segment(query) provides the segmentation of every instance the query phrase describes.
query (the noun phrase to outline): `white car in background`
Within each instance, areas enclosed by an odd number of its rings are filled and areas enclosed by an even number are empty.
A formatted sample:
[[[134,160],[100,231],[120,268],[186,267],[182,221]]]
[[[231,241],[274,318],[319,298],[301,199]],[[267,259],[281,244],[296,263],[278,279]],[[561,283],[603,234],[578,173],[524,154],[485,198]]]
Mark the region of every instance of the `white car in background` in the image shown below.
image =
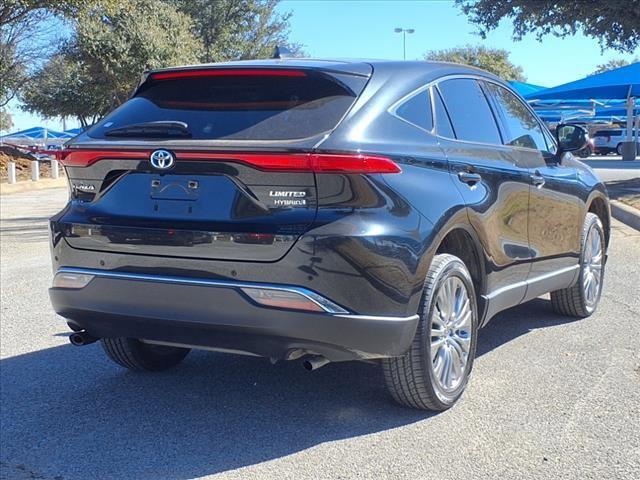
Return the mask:
[[[626,141],[626,129],[620,128],[618,129],[605,129],[596,131],[591,137],[594,142],[594,153],[596,154],[605,155],[611,153],[615,153],[622,155],[621,147],[622,143]],[[634,130],[632,134],[634,138],[637,138]]]

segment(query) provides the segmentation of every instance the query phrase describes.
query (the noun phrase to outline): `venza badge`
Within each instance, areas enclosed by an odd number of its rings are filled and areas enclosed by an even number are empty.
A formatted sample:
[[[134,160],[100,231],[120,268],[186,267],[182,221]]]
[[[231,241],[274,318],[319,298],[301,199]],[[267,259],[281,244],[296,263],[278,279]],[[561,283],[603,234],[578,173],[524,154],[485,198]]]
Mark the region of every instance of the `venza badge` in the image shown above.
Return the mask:
[[[150,161],[153,167],[160,170],[166,170],[172,168],[175,162],[175,159],[172,153],[166,150],[160,149],[151,153],[150,157]]]

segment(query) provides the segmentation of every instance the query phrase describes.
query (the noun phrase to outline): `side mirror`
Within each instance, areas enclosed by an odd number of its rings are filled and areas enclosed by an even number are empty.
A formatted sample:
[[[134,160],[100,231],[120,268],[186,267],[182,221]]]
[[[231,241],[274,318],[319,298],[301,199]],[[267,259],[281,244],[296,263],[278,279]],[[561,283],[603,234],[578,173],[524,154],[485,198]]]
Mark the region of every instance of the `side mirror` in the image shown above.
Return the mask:
[[[565,152],[571,152],[580,150],[584,148],[588,145],[588,132],[583,128],[579,126],[570,124],[559,124],[556,129],[556,138],[558,142],[558,154],[561,154]]]

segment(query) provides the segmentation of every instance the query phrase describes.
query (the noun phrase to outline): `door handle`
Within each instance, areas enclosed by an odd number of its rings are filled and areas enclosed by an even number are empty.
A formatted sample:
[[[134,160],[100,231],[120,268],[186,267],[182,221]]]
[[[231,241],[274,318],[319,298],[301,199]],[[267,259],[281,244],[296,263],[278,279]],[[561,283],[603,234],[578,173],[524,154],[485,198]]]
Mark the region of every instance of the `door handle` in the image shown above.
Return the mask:
[[[467,171],[458,171],[458,177],[460,181],[467,184],[472,186],[480,182],[482,178],[480,174]]]
[[[535,173],[530,176],[531,180],[532,183],[535,187],[540,188],[545,184],[545,179],[537,170]]]

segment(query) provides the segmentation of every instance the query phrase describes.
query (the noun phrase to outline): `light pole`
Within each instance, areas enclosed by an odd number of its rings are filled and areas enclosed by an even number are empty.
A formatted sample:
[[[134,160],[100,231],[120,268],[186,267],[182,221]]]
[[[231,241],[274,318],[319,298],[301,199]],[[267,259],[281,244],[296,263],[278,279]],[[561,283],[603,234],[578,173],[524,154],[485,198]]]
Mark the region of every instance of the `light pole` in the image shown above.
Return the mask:
[[[406,60],[406,34],[411,34],[415,32],[415,30],[413,29],[407,29],[398,27],[394,29],[395,34],[396,33],[402,33],[403,35],[403,60]]]

